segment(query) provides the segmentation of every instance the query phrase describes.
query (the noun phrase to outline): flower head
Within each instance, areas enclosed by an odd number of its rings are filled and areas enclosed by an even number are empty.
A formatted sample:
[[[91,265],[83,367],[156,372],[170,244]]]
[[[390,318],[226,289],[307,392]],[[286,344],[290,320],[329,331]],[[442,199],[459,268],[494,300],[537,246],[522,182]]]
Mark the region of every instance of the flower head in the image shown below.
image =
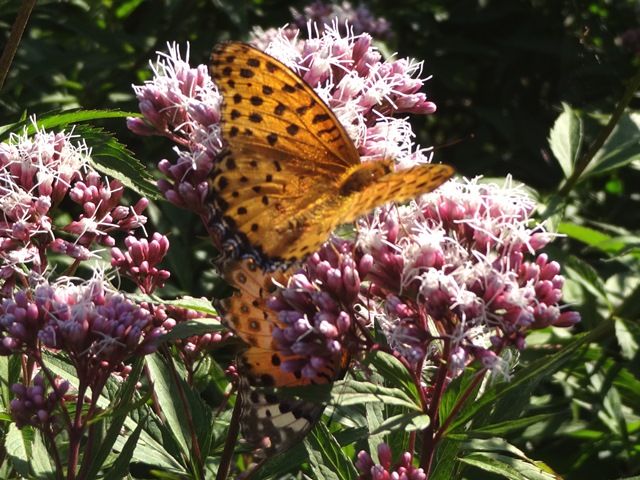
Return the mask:
[[[549,261],[547,254],[536,254],[551,238],[542,225],[533,223],[531,216],[536,205],[518,187],[482,184],[475,181],[451,181],[407,206],[384,208],[360,222],[357,242],[362,252],[372,256],[373,262],[368,278],[372,283],[371,292],[382,300],[376,316],[391,346],[413,363],[418,364],[426,358],[435,361],[442,352],[441,339],[449,343],[453,370],[458,371],[462,363],[478,358],[487,367],[503,368],[494,358],[506,347],[523,348],[526,335],[531,329],[572,324],[579,319],[574,312],[562,313],[559,304],[563,280],[558,262]]]

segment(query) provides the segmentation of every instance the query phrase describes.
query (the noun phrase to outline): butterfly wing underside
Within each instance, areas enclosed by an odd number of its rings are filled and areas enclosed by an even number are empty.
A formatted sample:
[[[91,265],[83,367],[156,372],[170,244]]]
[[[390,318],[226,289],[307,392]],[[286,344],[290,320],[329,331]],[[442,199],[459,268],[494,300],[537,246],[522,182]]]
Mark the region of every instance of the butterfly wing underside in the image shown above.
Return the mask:
[[[286,450],[305,435],[319,419],[324,409],[324,405],[302,400],[282,397],[274,388],[312,384],[328,383],[338,377],[344,370],[344,360],[321,372],[314,378],[305,378],[298,372],[284,372],[279,366],[282,362],[296,359],[296,355],[285,355],[278,351],[271,338],[272,329],[280,324],[276,314],[264,304],[269,295],[274,289],[273,275],[280,281],[286,281],[286,275],[281,272],[274,274],[264,273],[251,259],[233,263],[225,272],[225,278],[236,290],[233,296],[221,303],[225,322],[250,346],[239,356],[238,363],[240,377],[238,399],[241,403],[240,425],[243,436],[250,444],[261,447],[265,453],[272,454]]]

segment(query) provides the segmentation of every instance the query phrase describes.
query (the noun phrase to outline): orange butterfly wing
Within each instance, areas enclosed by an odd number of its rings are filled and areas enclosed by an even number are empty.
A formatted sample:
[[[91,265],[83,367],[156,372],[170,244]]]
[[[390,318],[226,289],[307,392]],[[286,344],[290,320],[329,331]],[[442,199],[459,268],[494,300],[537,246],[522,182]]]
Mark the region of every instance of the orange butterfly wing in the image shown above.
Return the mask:
[[[343,374],[347,361],[347,357],[337,358],[335,364],[321,372],[314,378],[306,378],[299,372],[285,372],[279,366],[283,361],[294,360],[299,357],[292,355],[285,355],[278,351],[273,342],[271,334],[274,328],[281,324],[276,314],[265,305],[266,299],[275,290],[274,280],[286,283],[287,273],[278,272],[272,275],[264,272],[251,259],[231,263],[225,270],[224,279],[237,290],[231,297],[222,301],[220,306],[224,314],[224,322],[250,346],[241,354],[238,364],[240,370],[239,399],[241,403],[241,428],[244,438],[253,445],[264,445],[265,438],[269,439],[267,450],[270,454],[285,450],[305,435],[321,416],[325,406],[307,401],[280,397],[273,388],[331,382]]]
[[[296,261],[317,250],[339,224],[352,221],[375,207],[394,200],[403,201],[436,188],[453,174],[453,168],[442,165],[425,165],[393,173],[393,162],[389,160],[361,163],[355,146],[331,110],[305,82],[281,62],[246,44],[232,42],[218,45],[212,54],[212,74],[223,96],[221,129],[229,148],[220,160],[211,182],[214,206],[212,226],[218,228],[224,244],[238,253],[255,259],[264,267],[269,268],[275,263]]]

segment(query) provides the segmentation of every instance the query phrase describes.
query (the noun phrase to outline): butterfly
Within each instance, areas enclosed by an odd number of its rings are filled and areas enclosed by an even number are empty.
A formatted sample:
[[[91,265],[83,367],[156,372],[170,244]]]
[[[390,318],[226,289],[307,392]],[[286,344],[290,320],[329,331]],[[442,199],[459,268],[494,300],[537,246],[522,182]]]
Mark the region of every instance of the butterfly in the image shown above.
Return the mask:
[[[277,316],[266,304],[266,300],[276,288],[276,283],[286,283],[288,274],[284,272],[267,273],[250,258],[233,262],[224,269],[223,278],[236,290],[232,296],[220,302],[219,307],[223,313],[223,320],[248,346],[238,359],[239,376],[238,399],[241,403],[240,425],[243,436],[250,444],[261,447],[264,453],[269,455],[286,450],[304,436],[320,418],[324,409],[322,404],[280,396],[274,388],[330,383],[344,374],[348,361],[347,354],[336,355],[334,364],[328,366],[312,378],[303,377],[299,371],[285,372],[279,366],[282,362],[297,359],[296,354],[280,352],[272,337],[273,330],[282,325]]]
[[[296,262],[317,250],[338,225],[354,221],[377,206],[393,201],[401,202],[435,189],[454,174],[453,167],[437,164],[426,164],[395,172],[392,159],[362,162],[354,144],[332,111],[300,77],[278,60],[247,44],[236,42],[217,44],[212,54],[212,75],[223,97],[221,112],[221,132],[228,146],[221,155],[210,181],[212,197],[212,226],[217,233],[223,246],[242,258],[252,258],[263,268],[272,269],[276,266]]]

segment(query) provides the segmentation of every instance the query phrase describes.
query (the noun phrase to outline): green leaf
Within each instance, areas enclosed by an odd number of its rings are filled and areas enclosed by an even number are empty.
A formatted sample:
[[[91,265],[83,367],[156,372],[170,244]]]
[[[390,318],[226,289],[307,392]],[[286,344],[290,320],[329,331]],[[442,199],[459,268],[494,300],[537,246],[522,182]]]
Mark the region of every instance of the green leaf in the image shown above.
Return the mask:
[[[75,132],[83,138],[91,149],[91,158],[94,167],[98,170],[112,178],[119,180],[122,184],[143,196],[152,199],[158,199],[160,196],[148,169],[138,161],[124,145],[117,141],[113,135],[101,128],[80,125],[76,127]]]
[[[320,480],[355,480],[358,474],[352,462],[344,453],[336,440],[323,423],[318,423],[304,441],[309,455],[309,463],[314,474],[312,478]]]
[[[113,465],[105,476],[103,480],[118,480],[124,478],[129,469],[129,465],[142,431],[142,422],[138,426],[129,437]],[[96,478],[94,477],[86,477],[89,478]]]
[[[101,119],[135,117],[139,117],[141,113],[133,112],[124,112],[116,110],[71,110],[62,112],[53,112],[41,115],[36,118],[37,128],[50,130],[55,128],[60,129],[69,125]],[[13,124],[5,125],[0,127],[0,135],[10,132],[21,134],[25,131],[27,135],[33,135],[36,131],[36,125],[34,125],[31,118],[27,118],[19,122]]]
[[[338,406],[361,405],[370,402],[377,402],[406,407],[412,410],[421,411],[421,406],[417,404],[401,389],[384,387],[367,382],[360,382],[348,379],[325,385],[310,385],[302,387],[292,387],[277,389],[282,395],[295,396],[317,403],[325,403]]]
[[[569,236],[569,237],[596,248],[601,244],[605,242],[610,241],[612,237],[606,234],[594,229],[573,223],[565,222],[558,223],[557,229],[558,233]]]
[[[56,469],[52,462],[52,458],[46,447],[44,440],[43,440],[41,432],[35,430],[34,441],[32,447],[32,456],[30,462],[34,473],[37,478],[50,479],[55,478]]]
[[[187,473],[180,462],[172,455],[169,450],[172,444],[171,438],[166,438],[161,432],[155,432],[143,431],[135,451],[134,456],[137,460],[145,462],[152,462],[156,467],[161,468],[167,471],[182,474]],[[75,369],[60,357],[46,351],[43,353],[44,361],[44,365],[55,374],[66,380],[77,389],[79,381],[75,375]],[[104,409],[110,409],[112,400],[101,393],[97,402],[98,406]],[[125,427],[132,431],[138,427],[138,422],[129,416],[125,420]],[[116,449],[121,449],[124,442],[119,436],[116,442]],[[146,430],[152,429],[154,425],[144,425]],[[167,433],[167,437],[171,433]]]
[[[381,351],[377,351],[368,358],[382,376],[386,383],[403,391],[418,404],[420,403],[420,397],[415,382],[407,368],[401,361],[392,355]]]
[[[25,478],[30,478],[31,474],[29,464],[29,460],[32,456],[32,448],[35,436],[34,431],[31,427],[26,427],[18,429],[15,424],[11,424],[5,439],[5,449],[11,463],[18,474]]]
[[[180,398],[175,384],[170,374],[169,369],[160,356],[156,353],[146,356],[146,362],[156,398],[159,405],[160,405],[168,427],[173,437],[179,445],[185,458],[189,458],[190,446],[190,437],[184,417],[184,413],[180,409],[181,405]]]
[[[461,462],[470,465],[487,472],[499,475],[512,480],[527,480],[525,476],[521,475],[514,467],[506,463],[502,462],[494,457],[480,454],[472,454],[460,459]]]
[[[599,298],[610,309],[612,308],[605,286],[603,283],[596,270],[584,261],[574,256],[569,256],[564,266],[564,267],[571,279],[583,286],[588,291],[597,298]]]
[[[540,381],[558,370],[573,357],[576,351],[584,346],[594,337],[601,334],[601,330],[610,328],[604,322],[589,333],[577,336],[568,344],[555,354],[543,357],[518,371],[510,382],[498,385],[490,389],[476,401],[468,405],[452,423],[447,432],[455,433],[459,429],[464,429],[464,425],[476,416],[481,409],[495,405],[499,399],[503,399],[510,395],[514,395],[518,399],[527,398]],[[515,400],[510,403],[515,405]]]
[[[145,0],[129,0],[124,2],[116,9],[115,13],[117,18],[121,19],[129,17],[143,2]]]
[[[474,453],[459,459],[462,463],[473,466],[487,472],[499,475],[512,480],[560,480],[561,477],[549,471],[548,467],[544,464],[525,461],[502,455],[487,455]]]
[[[514,431],[523,429],[529,426],[546,422],[558,416],[557,414],[542,414],[491,424],[467,431],[466,434],[470,437],[478,435],[479,436],[504,436],[509,433]],[[456,435],[455,438],[462,438]]]
[[[462,468],[457,460],[461,448],[462,442],[457,441],[444,438],[438,445],[434,462],[432,473],[429,478],[431,480],[447,480],[461,478],[458,471]]]
[[[622,356],[628,360],[633,360],[638,352],[639,345],[637,339],[640,339],[640,332],[637,324],[620,318],[615,318],[615,323],[614,324],[616,337],[621,350]]]
[[[178,323],[173,329],[161,338],[161,342],[171,342],[176,340],[190,337],[196,335],[202,335],[206,333],[228,330],[217,318],[203,318],[205,319],[190,320]]]
[[[408,432],[423,430],[429,426],[431,422],[429,415],[418,413],[408,413],[406,414],[402,414],[396,415],[385,420],[375,431],[371,432],[372,435],[385,434],[397,430],[402,430]]]
[[[640,159],[640,113],[633,112],[622,116],[609,137],[602,147],[596,154],[589,167],[585,173],[589,175],[600,175],[613,170],[618,169],[636,160]]]
[[[572,174],[575,163],[580,153],[583,132],[582,121],[575,110],[571,109],[569,105],[563,103],[563,111],[556,120],[550,132],[549,142],[553,154],[560,164],[566,179]]]
[[[19,355],[11,355],[9,356],[0,356],[0,396],[1,406],[5,411],[9,411],[10,407],[10,403],[14,396],[10,389],[11,385],[18,382],[21,371],[21,360]]]

